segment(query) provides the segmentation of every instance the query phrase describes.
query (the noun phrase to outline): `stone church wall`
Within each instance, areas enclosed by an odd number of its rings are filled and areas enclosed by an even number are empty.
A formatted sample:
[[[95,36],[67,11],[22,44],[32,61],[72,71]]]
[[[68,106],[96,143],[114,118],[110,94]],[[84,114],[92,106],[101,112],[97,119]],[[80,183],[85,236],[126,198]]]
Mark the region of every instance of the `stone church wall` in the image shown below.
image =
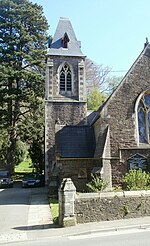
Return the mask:
[[[129,170],[129,166],[128,159],[132,156],[136,154],[137,154],[141,153],[139,154],[143,156],[147,159],[147,167],[146,171],[150,172],[150,149],[146,148],[148,149],[138,148],[138,149],[136,148],[134,149],[122,149],[121,152],[121,158],[123,163],[124,163],[123,165],[125,166],[124,171],[125,172],[127,172]]]
[[[60,182],[61,182],[63,178],[71,178],[76,188],[77,192],[83,192],[87,190],[86,184],[91,180],[91,174],[94,167],[101,167],[101,160],[99,159],[88,159],[90,158],[75,159],[71,158],[73,159],[63,159],[57,160],[57,164],[59,167],[61,171],[60,172]]]
[[[82,124],[82,125],[86,123],[86,103],[82,102],[48,102],[47,105],[47,122],[49,125],[53,123],[54,125],[58,119],[61,125],[75,125]]]
[[[52,167],[56,159],[55,138],[55,123],[60,124],[60,126],[71,125],[84,125],[87,123],[86,114],[87,116],[86,95],[84,86],[85,78],[84,57],[62,56],[50,56],[47,58],[46,79],[46,90],[45,113],[45,164],[46,182],[48,185],[50,174],[51,176]],[[60,87],[59,82],[59,69],[60,65],[64,64],[65,62],[69,65],[72,72],[72,91],[67,92],[67,94],[60,93],[59,88]]]
[[[53,160],[54,162],[56,158],[55,155],[56,155],[55,150],[55,124],[59,119],[59,124],[62,125],[76,125],[80,124],[82,125],[86,123],[86,103],[82,102],[76,102],[78,103],[72,102],[46,102],[45,112],[46,116],[46,122],[45,127],[46,125],[45,132],[46,136],[45,143],[45,167],[47,178],[46,176],[46,181],[48,184],[49,177],[53,163]]]
[[[145,216],[150,216],[150,205],[149,207],[150,199],[150,191],[127,191],[123,192],[118,192],[94,193],[77,194],[76,196],[75,203],[75,214],[77,223],[84,223],[104,221],[120,219],[135,218]]]
[[[109,117],[109,123],[111,135],[111,148],[112,156],[118,155],[118,148],[121,148],[137,146],[137,140],[135,136],[136,125],[135,118],[135,105],[137,98],[140,94],[142,92],[150,87],[150,59],[146,56],[142,56],[125,78],[112,97],[107,108],[107,110]]]
[[[127,160],[132,154],[131,148],[133,147],[137,148],[137,152],[140,154],[144,152],[138,148],[138,143],[136,131],[136,127],[135,106],[136,101],[138,97],[142,92],[150,87],[150,59],[148,56],[142,55],[135,63],[126,76],[122,82],[109,100],[109,103],[104,106],[106,123],[108,123],[110,128],[110,139],[111,157],[119,157],[119,153],[120,149],[124,148],[129,149],[125,156]],[[126,159],[123,164],[121,161],[115,161],[111,161],[112,169],[112,176],[113,182],[117,183],[121,181],[122,175],[127,171]],[[147,147],[145,145],[145,149],[149,148],[148,144]]]
[[[84,68],[84,64],[83,62],[83,66],[79,66],[79,65],[83,59],[78,57],[71,57],[57,56],[53,56],[51,59],[50,57],[47,63],[48,67],[47,68],[47,83],[50,84],[46,86],[50,88],[50,93],[48,97],[51,100],[59,100],[62,102],[67,100],[70,99],[80,100],[81,98],[80,92],[82,94],[83,92],[83,96],[82,101],[85,101],[86,99],[86,91],[84,87],[81,88],[81,83],[84,84],[85,76]],[[59,89],[59,82],[58,73],[60,65],[64,64],[65,62],[69,64],[71,66],[73,73],[73,78],[72,76],[73,81],[72,85],[73,91],[68,97],[65,95],[60,94]]]

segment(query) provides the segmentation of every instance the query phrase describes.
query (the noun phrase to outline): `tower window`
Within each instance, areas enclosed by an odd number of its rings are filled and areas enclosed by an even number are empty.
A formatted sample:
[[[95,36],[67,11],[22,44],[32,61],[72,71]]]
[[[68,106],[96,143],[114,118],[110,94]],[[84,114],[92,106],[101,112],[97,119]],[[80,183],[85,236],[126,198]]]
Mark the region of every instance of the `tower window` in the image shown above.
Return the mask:
[[[69,66],[66,64],[61,68],[60,73],[60,92],[65,92],[72,91],[72,73]]]
[[[62,47],[64,48],[68,48],[68,45],[69,41],[70,41],[68,36],[66,32],[65,33],[62,39]]]
[[[62,69],[60,75],[60,89],[61,91],[65,91],[65,72],[63,68]]]

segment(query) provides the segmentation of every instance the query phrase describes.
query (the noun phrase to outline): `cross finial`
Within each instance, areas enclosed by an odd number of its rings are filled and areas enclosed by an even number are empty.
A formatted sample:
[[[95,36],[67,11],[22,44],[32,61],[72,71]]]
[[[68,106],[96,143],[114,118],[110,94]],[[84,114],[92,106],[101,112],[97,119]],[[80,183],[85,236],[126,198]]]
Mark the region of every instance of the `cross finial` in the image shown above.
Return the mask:
[[[149,44],[148,39],[146,36],[146,42],[144,44],[144,48]]]

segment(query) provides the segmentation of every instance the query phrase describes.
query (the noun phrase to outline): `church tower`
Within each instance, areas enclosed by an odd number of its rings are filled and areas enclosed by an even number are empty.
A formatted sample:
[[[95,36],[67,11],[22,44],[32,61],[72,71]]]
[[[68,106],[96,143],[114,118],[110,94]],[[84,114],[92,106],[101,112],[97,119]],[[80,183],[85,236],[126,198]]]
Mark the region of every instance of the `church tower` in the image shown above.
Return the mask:
[[[45,178],[47,185],[49,182],[49,178],[53,172],[53,168],[56,162],[57,152],[55,142],[58,124],[60,128],[61,127],[68,125],[72,126],[77,125],[86,124],[86,98],[85,75],[85,57],[81,51],[81,43],[77,39],[70,21],[68,18],[60,18],[55,34],[53,38],[49,40],[49,46],[47,54],[46,65],[46,74],[45,97]]]

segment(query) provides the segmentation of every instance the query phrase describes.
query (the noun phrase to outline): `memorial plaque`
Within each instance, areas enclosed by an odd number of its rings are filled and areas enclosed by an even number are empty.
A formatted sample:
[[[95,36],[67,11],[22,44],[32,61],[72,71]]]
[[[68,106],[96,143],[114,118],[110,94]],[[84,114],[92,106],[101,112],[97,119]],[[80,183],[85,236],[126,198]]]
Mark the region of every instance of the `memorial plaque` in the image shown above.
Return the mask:
[[[78,178],[87,178],[87,169],[85,168],[79,168],[78,173]]]
[[[128,159],[129,170],[133,169],[138,170],[138,169],[147,170],[147,163],[148,165],[147,160],[147,158],[139,154],[136,154],[134,155]]]

